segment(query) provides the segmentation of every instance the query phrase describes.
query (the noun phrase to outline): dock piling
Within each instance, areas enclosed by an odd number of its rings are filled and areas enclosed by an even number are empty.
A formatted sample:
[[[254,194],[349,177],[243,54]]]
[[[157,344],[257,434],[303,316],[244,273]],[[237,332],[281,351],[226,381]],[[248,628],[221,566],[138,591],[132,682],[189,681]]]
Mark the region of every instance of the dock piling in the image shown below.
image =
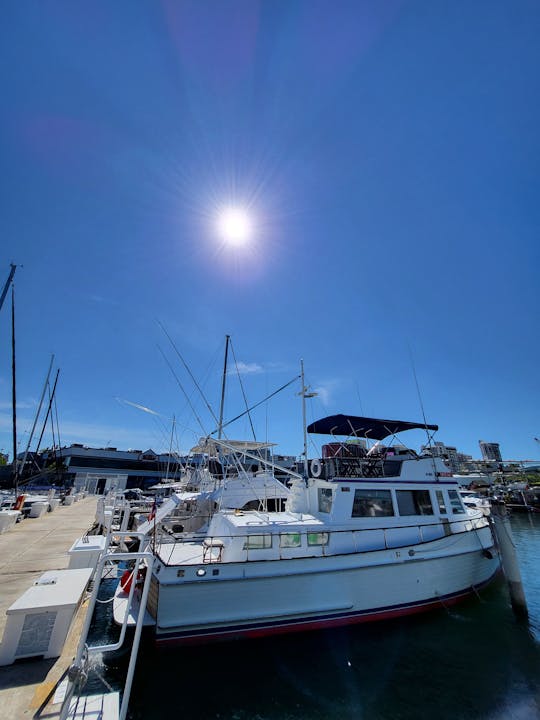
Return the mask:
[[[493,503],[491,510],[492,525],[497,543],[499,547],[503,571],[508,584],[512,608],[517,618],[521,620],[528,620],[528,609],[522,582],[521,575],[517,558],[507,508],[502,504]]]

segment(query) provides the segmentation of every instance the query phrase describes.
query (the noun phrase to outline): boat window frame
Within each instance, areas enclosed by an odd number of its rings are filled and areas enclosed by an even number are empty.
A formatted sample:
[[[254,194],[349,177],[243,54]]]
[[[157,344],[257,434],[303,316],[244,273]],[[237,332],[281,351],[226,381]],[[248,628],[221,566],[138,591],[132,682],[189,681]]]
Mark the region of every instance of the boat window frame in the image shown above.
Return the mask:
[[[246,536],[244,543],[243,550],[264,550],[271,549],[273,545],[273,536],[268,533],[255,534],[255,533]],[[256,538],[262,538],[262,544],[252,544]]]
[[[328,545],[330,537],[330,532],[326,531],[316,531],[314,532],[307,532],[307,543],[308,547],[314,547],[318,546],[320,547]],[[313,538],[317,538],[317,541],[314,541]]]
[[[447,490],[449,501],[449,506],[451,509],[451,514],[453,515],[466,514],[466,509],[464,504],[459,494],[458,490],[452,488]]]
[[[396,517],[396,508],[394,504],[394,498],[391,490],[386,488],[356,488],[354,492],[351,510],[351,518]],[[387,503],[389,501],[392,512],[373,512],[369,511],[375,506],[366,504],[364,507],[365,512],[360,512],[360,502],[369,503],[370,500],[383,500]]]
[[[333,502],[334,496],[333,489],[329,487],[318,487],[318,491],[317,495],[318,499],[318,511],[321,513],[329,514],[332,512]]]
[[[424,489],[417,488],[409,489],[395,489],[396,501],[399,517],[427,516],[431,516],[435,515],[435,510],[429,489],[423,488]],[[400,502],[400,497],[404,499],[406,493],[410,493],[413,512],[405,511]],[[423,510],[426,497],[429,502],[430,511],[427,512]],[[424,496],[423,502],[418,499],[420,495]]]
[[[448,516],[448,502],[446,501],[444,493],[442,489],[436,489],[435,492],[436,505],[438,505],[439,515],[443,515]]]
[[[280,533],[279,538],[279,544],[280,548],[285,549],[293,549],[297,548],[302,547],[302,535],[299,531],[297,532],[290,532]],[[295,542],[288,542],[294,538]]]

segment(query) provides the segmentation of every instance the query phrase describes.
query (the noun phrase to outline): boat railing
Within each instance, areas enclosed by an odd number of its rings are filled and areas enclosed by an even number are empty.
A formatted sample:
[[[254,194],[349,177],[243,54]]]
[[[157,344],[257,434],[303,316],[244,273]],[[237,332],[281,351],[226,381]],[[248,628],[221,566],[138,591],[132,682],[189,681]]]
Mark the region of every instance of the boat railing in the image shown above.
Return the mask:
[[[235,543],[237,550],[240,543],[245,554],[241,560],[251,562],[269,558],[261,553],[272,549],[277,538],[279,553],[277,559],[295,559],[303,557],[330,556],[369,552],[379,550],[398,550],[405,547],[422,545],[450,535],[456,536],[480,529],[488,525],[484,515],[479,513],[478,517],[469,517],[455,520],[443,518],[441,522],[373,528],[345,529],[312,528],[299,530],[291,529],[278,533],[261,533],[229,535],[223,533],[212,536],[202,533],[192,533],[176,537],[173,542],[158,543],[157,550],[161,560],[167,565],[177,565],[171,561],[177,544],[190,544],[202,547],[202,563],[221,563],[227,558],[226,547]],[[258,547],[249,545],[258,537],[264,538]],[[286,545],[281,545],[282,536],[287,536]],[[168,554],[166,549],[170,544],[170,550]]]
[[[110,552],[106,550],[99,559],[95,575],[96,580],[91,594],[79,643],[74,661],[68,671],[68,684],[60,715],[60,720],[67,720],[73,714],[72,702],[75,692],[81,693],[87,678],[91,655],[118,650],[124,644],[130,612],[134,605],[137,584],[136,580],[144,567],[144,575],[130,657],[119,715],[119,720],[125,720],[127,712],[148,596],[152,575],[152,569],[155,557],[153,553],[144,547],[145,538],[141,537],[141,550],[134,552]],[[98,596],[100,585],[99,580],[103,577],[105,565],[115,562],[133,562],[132,576],[122,624],[118,641],[113,643],[89,646],[87,640]],[[133,537],[138,533],[126,532],[114,532],[115,537]]]

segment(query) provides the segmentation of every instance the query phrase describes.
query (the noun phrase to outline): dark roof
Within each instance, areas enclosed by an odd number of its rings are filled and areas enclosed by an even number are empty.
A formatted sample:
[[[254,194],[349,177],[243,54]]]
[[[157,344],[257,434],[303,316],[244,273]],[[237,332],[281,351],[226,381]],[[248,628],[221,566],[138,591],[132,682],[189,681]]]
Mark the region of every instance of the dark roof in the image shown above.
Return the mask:
[[[438,426],[397,420],[387,420],[338,414],[326,417],[312,423],[307,428],[307,432],[317,434],[328,434],[363,437],[375,440],[381,440],[389,436],[406,430],[419,429],[438,430]]]

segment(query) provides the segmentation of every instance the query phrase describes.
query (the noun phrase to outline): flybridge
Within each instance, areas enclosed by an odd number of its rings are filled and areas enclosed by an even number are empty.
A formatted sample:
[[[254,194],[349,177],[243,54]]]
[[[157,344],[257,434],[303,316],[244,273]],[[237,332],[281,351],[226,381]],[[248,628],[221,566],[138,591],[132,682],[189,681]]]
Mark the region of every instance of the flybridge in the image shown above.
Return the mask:
[[[437,425],[396,420],[387,420],[341,414],[337,414],[323,418],[310,424],[307,428],[307,432],[313,434],[324,434],[362,437],[374,440],[382,440],[387,437],[406,430],[421,429],[438,431]]]

